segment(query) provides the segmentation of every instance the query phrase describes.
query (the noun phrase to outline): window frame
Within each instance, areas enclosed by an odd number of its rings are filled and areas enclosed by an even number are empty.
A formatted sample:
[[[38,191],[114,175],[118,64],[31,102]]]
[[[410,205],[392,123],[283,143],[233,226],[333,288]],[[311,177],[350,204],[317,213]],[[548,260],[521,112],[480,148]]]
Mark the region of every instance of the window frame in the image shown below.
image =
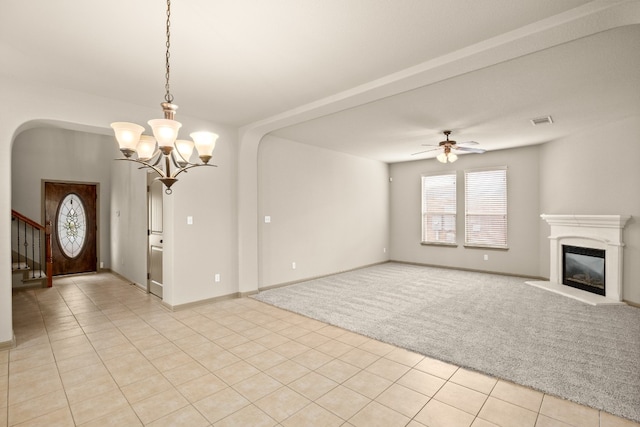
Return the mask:
[[[421,245],[428,245],[447,246],[454,247],[458,246],[457,241],[457,221],[458,217],[457,206],[457,171],[449,171],[445,172],[441,172],[425,173],[421,175]],[[437,210],[429,211],[426,198],[427,194],[425,184],[427,179],[437,177],[453,177],[453,211]],[[453,225],[453,239],[443,240],[428,240],[426,226],[429,216],[453,216],[452,220],[448,223]],[[451,230],[444,230],[451,234]]]
[[[465,205],[464,212],[464,232],[465,230],[464,246],[471,248],[482,248],[508,250],[508,170],[507,166],[485,167],[484,168],[470,169],[464,171],[464,201]],[[470,212],[470,207],[482,204],[483,199],[478,197],[478,201],[471,201],[469,186],[473,182],[469,175],[474,174],[486,173],[487,172],[501,172],[498,178],[504,181],[502,194],[494,194],[488,199],[484,198],[485,204],[484,209],[491,209],[502,208],[502,212],[497,213],[487,212],[486,211]],[[503,216],[503,224],[501,231],[493,224],[489,223],[489,231],[500,231],[501,239],[487,242],[475,239],[470,239],[470,218],[475,216],[494,217]],[[500,182],[489,182],[488,185],[498,185]],[[486,195],[486,187],[479,190],[480,192],[484,191]]]

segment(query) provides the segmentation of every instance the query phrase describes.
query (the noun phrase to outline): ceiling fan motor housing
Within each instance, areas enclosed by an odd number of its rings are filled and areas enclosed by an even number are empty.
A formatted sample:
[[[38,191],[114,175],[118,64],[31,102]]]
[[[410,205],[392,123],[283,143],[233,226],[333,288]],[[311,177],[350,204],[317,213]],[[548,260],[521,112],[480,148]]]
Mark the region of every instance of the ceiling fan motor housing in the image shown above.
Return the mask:
[[[438,144],[441,146],[449,147],[456,144],[456,141],[452,140],[449,140],[449,136],[451,133],[451,131],[449,130],[444,130],[443,133],[446,137],[446,141],[442,141]]]

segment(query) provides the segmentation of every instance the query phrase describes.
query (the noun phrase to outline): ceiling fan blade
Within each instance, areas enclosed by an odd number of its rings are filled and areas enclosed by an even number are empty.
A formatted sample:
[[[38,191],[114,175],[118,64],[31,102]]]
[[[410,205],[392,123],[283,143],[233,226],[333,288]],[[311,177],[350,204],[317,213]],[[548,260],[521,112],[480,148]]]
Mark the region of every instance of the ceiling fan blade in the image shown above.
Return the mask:
[[[429,149],[431,150],[426,150],[418,152],[411,154],[412,156],[421,154],[426,153],[437,150],[438,149]]]
[[[475,141],[464,141],[466,142],[457,143],[457,145],[478,145],[479,143]]]
[[[476,153],[480,154],[485,152],[486,151],[485,149],[466,147],[462,147],[458,146],[454,148],[457,150],[471,153]]]
[[[434,148],[429,149],[419,152],[422,153],[428,152],[432,151],[435,151],[440,149],[440,147],[436,147]]]

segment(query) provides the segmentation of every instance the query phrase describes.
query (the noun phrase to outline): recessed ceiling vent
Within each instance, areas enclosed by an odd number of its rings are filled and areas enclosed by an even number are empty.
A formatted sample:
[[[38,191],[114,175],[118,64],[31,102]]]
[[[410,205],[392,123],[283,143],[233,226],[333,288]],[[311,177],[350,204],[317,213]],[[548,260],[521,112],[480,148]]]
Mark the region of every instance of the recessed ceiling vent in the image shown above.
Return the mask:
[[[535,118],[530,120],[532,124],[532,125],[536,126],[544,124],[552,124],[553,122],[553,120],[551,116],[547,116],[543,117]]]

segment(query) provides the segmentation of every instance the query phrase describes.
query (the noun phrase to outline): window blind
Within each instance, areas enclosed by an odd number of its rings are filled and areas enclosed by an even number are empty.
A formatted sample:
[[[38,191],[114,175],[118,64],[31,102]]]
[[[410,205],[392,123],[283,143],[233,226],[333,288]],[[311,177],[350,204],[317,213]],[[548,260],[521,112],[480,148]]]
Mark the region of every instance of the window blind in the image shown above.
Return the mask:
[[[428,243],[451,244],[456,244],[456,172],[444,174],[434,175],[426,175],[422,176],[422,243]]]
[[[465,245],[498,248],[507,248],[507,167],[502,167],[489,170],[473,170],[465,171]]]

